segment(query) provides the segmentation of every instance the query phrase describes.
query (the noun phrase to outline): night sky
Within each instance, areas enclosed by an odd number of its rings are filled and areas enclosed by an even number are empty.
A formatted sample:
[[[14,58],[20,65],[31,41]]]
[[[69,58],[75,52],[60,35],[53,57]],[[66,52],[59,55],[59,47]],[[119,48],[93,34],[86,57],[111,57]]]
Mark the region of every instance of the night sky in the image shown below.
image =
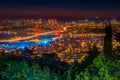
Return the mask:
[[[74,17],[96,17],[94,16],[103,17],[120,17],[120,0],[0,0],[0,16],[54,16],[71,17],[69,16]]]

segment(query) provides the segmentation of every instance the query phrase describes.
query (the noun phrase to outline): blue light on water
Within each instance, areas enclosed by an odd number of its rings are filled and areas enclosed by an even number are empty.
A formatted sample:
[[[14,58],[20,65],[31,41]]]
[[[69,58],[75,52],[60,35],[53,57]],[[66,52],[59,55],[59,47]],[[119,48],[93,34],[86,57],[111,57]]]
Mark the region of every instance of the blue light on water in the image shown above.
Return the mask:
[[[44,42],[46,45],[47,41],[47,40],[45,40]]]
[[[0,42],[0,45],[2,45],[2,48],[12,49],[15,48],[21,49],[32,46],[46,46],[53,42],[55,41],[53,41],[51,36],[44,36],[39,39],[42,41],[38,42],[30,42],[22,41],[10,43],[8,42]]]

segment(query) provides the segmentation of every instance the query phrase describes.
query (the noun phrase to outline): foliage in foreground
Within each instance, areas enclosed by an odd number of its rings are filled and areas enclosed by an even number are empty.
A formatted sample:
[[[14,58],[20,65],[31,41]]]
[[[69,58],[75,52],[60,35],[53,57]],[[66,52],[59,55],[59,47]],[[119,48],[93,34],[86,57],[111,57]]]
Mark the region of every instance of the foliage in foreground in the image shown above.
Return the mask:
[[[102,55],[100,55],[94,59],[93,63],[86,68],[84,68],[86,69],[80,72],[78,71],[77,70],[75,74],[73,74],[72,73],[72,72],[73,68],[70,68],[74,66],[74,65],[70,67],[67,71],[62,74],[62,77],[61,74],[57,73],[56,74],[53,70],[52,73],[48,67],[41,68],[38,64],[28,65],[30,64],[26,61],[15,61],[11,60],[7,61],[8,60],[4,58],[4,60],[2,59],[0,59],[0,70],[1,68],[0,75],[0,79],[5,80],[120,80],[120,60],[115,61],[111,61],[107,59]],[[74,79],[72,77],[74,75],[75,76]],[[72,74],[73,75],[71,77],[71,75]],[[75,67],[77,67],[76,65]]]
[[[34,65],[30,67],[28,65],[25,61],[24,63],[23,61],[18,63],[13,61],[8,61],[10,62],[6,63],[6,67],[7,66],[5,70],[3,71],[1,71],[1,79],[3,79],[7,80],[5,79],[10,80],[51,80],[55,78],[56,79],[60,77],[55,74],[53,73],[54,74],[50,74],[49,68],[46,68],[42,70],[38,65]],[[55,77],[52,75],[56,75]]]
[[[120,80],[120,66],[119,68],[120,64],[120,60],[112,62],[112,61],[106,59],[105,56],[100,55],[95,59],[94,60],[92,65],[91,65],[82,72],[78,73],[76,76],[76,80]]]

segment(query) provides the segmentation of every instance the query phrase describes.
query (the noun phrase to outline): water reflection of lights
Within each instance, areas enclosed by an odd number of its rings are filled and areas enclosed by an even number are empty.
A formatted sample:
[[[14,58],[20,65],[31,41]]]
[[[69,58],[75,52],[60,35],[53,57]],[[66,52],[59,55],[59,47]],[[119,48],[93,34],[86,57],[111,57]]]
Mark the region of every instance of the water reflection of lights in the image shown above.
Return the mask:
[[[23,49],[27,47],[34,46],[47,46],[56,40],[58,38],[56,38],[49,36],[43,36],[40,38],[38,39],[42,39],[38,42],[39,41],[35,42],[31,41],[26,41],[22,40],[24,41],[13,42],[9,43],[10,42],[0,42],[0,46],[1,44],[2,48],[11,49],[15,48],[19,49]]]
[[[44,40],[44,43],[47,44],[48,40]]]

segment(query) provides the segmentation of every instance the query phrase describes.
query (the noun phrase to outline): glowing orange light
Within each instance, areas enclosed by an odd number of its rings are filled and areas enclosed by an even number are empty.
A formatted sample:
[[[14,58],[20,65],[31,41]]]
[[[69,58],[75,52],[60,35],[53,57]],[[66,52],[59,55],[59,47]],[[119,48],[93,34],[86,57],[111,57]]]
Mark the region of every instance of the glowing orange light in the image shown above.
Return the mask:
[[[37,24],[34,28],[34,34],[40,34],[40,29],[38,25]]]
[[[56,29],[57,33],[56,37],[58,37],[59,39],[60,35],[60,25],[58,25]]]

